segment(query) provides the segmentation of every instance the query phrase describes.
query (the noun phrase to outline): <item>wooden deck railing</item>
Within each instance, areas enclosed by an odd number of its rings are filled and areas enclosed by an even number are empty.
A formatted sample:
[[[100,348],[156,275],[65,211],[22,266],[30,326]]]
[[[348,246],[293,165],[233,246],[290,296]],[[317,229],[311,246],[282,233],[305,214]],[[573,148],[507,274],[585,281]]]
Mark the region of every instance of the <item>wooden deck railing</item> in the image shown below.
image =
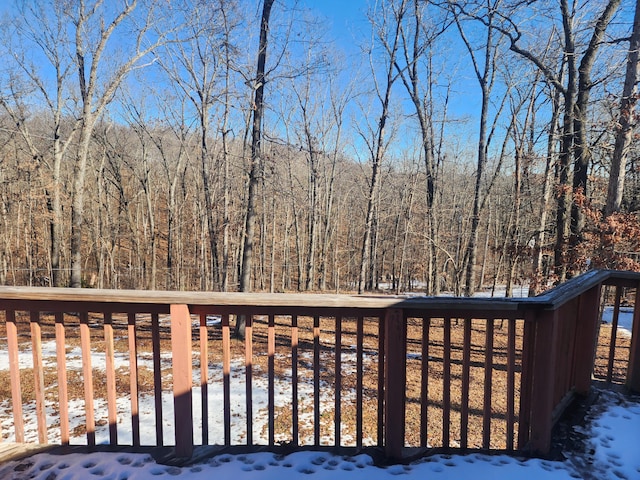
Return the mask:
[[[640,391],[640,310],[635,292],[640,284],[640,274],[610,271],[592,271],[537,297],[516,299],[407,298],[322,295],[121,291],[12,287],[0,287],[0,353],[8,356],[9,372],[0,388],[0,422],[3,441],[73,444],[175,445],[175,455],[189,457],[195,445],[268,445],[351,447],[379,446],[389,458],[400,459],[406,448],[548,452],[553,425],[574,395],[587,393],[591,385],[599,333],[603,285],[614,285],[614,321],[618,318],[623,293],[629,291],[634,302],[634,332],[626,353],[626,385]],[[246,335],[243,342],[231,337],[235,317],[246,317]],[[606,379],[610,381],[617,352],[615,332],[611,335]],[[27,433],[32,412],[38,432]],[[150,424],[154,435],[145,435]]]

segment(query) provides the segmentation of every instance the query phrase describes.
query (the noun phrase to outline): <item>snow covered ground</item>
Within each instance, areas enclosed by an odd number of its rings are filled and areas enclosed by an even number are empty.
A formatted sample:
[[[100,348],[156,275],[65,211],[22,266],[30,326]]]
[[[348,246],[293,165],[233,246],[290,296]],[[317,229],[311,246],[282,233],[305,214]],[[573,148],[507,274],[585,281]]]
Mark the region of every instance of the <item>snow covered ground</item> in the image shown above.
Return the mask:
[[[300,452],[284,456],[267,453],[238,455],[222,454],[190,466],[180,467],[157,464],[150,455],[142,454],[114,453],[73,454],[58,456],[44,453],[0,466],[0,478],[7,480],[81,480],[89,478],[109,480],[150,480],[161,476],[178,477],[183,480],[209,479],[214,478],[239,480],[252,479],[261,480],[310,477],[315,480],[328,479],[334,480],[364,478],[374,480],[397,477],[436,480],[504,480],[525,479],[545,480],[584,479],[615,480],[624,479],[631,480],[640,478],[640,399],[632,400],[618,393],[601,390],[597,403],[592,406],[586,418],[586,425],[574,428],[586,437],[583,453],[575,454],[568,452],[565,461],[555,461],[475,454],[465,455],[438,455],[406,465],[396,465],[384,468],[374,466],[371,458],[365,454],[347,458],[323,452]]]

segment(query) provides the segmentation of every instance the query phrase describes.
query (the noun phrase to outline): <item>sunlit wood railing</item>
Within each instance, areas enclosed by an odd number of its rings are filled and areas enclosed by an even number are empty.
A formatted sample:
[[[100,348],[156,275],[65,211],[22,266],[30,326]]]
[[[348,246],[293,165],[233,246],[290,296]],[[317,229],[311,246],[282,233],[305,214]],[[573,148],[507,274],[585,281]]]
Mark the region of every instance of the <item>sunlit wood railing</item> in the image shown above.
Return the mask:
[[[4,441],[47,443],[174,446],[176,456],[189,457],[195,445],[319,447],[380,448],[388,458],[402,458],[408,447],[429,451],[476,449],[541,453],[549,451],[552,427],[575,394],[586,394],[591,386],[598,343],[603,285],[614,287],[613,318],[617,322],[623,293],[634,302],[634,334],[622,354],[627,387],[640,391],[640,320],[637,295],[640,274],[610,271],[592,271],[537,297],[514,299],[365,297],[367,296],[87,290],[0,286],[0,352],[8,357],[9,370],[0,393],[0,422]],[[605,380],[613,380],[614,361],[621,356],[613,328],[607,349]],[[246,317],[246,337],[241,341],[232,337],[235,317]],[[37,432],[26,432],[33,411]],[[150,413],[141,407],[142,401],[152,405]],[[151,424],[153,436],[142,434]],[[108,428],[105,438],[96,434]]]

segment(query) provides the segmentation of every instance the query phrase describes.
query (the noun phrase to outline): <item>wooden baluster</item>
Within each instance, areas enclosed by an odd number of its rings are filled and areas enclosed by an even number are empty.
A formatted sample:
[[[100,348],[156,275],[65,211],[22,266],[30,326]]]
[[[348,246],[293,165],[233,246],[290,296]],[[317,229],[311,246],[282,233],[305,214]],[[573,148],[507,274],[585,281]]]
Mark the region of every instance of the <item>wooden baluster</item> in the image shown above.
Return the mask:
[[[30,311],[30,324],[32,345],[33,363],[34,385],[38,438],[39,444],[44,444],[48,443],[47,432],[44,387],[44,373],[42,351],[42,344],[40,318],[39,312],[35,311]]]
[[[164,446],[163,421],[162,381],[161,349],[160,338],[159,316],[156,312],[151,315],[152,335],[152,339],[154,378],[154,391],[156,438],[156,446]]]
[[[93,376],[91,356],[91,339],[88,315],[88,312],[80,312],[80,331],[83,369],[84,393],[87,442],[89,446],[95,446],[96,442],[96,431],[94,405],[94,393]]]
[[[292,315],[291,320],[291,356],[292,395],[292,442],[294,446],[298,446],[299,440],[298,386],[298,346],[299,342],[298,321],[297,315]]]
[[[223,399],[224,421],[224,442],[225,446],[229,446],[231,443],[231,410],[230,403],[231,399],[230,386],[230,337],[229,314],[222,314],[222,332],[223,376]]]
[[[115,354],[114,339],[112,319],[112,312],[106,312],[103,317],[104,319],[104,330],[106,365],[106,380],[107,394],[108,416],[110,445],[118,445],[117,422],[117,390],[115,368]]]
[[[335,446],[337,447],[341,446],[341,400],[342,378],[341,366],[342,344],[342,317],[338,314],[335,319],[335,380],[334,384],[335,392],[335,413],[334,420],[335,442]]]
[[[56,356],[57,363],[56,366],[57,370],[58,384],[58,397],[59,405],[60,425],[61,445],[68,445],[70,440],[69,423],[69,404],[66,359],[66,344],[64,318],[63,312],[55,312],[55,319]]]
[[[199,327],[200,355],[200,377],[201,399],[201,418],[202,440],[202,445],[207,445],[209,442],[209,427],[208,382],[208,332],[206,322],[207,318],[207,314],[201,313],[199,318],[200,322]]]
[[[25,443],[22,397],[20,374],[18,338],[17,332],[16,315],[14,310],[6,310],[6,323],[8,342],[9,363],[13,412],[15,439],[17,443]]]

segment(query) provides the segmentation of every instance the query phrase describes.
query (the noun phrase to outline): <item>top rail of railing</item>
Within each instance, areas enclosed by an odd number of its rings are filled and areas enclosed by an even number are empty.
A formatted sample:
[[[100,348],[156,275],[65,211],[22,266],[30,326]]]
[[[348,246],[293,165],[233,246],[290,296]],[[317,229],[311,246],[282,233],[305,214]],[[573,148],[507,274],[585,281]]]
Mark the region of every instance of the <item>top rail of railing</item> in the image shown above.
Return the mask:
[[[448,310],[515,312],[531,309],[554,309],[599,284],[609,284],[625,286],[637,286],[640,281],[640,272],[605,270],[591,270],[535,297],[521,298],[481,298],[378,295],[279,293],[201,292],[137,290],[80,289],[68,288],[0,286],[0,299],[35,302],[58,302],[63,310],[70,303],[87,303],[99,305],[101,309],[117,306],[121,308],[126,305],[155,306],[154,311],[168,311],[170,305],[184,304],[196,307],[213,305],[230,309],[248,307],[254,309],[269,308],[382,310],[392,308],[441,311]],[[49,310],[56,306],[48,305]]]

